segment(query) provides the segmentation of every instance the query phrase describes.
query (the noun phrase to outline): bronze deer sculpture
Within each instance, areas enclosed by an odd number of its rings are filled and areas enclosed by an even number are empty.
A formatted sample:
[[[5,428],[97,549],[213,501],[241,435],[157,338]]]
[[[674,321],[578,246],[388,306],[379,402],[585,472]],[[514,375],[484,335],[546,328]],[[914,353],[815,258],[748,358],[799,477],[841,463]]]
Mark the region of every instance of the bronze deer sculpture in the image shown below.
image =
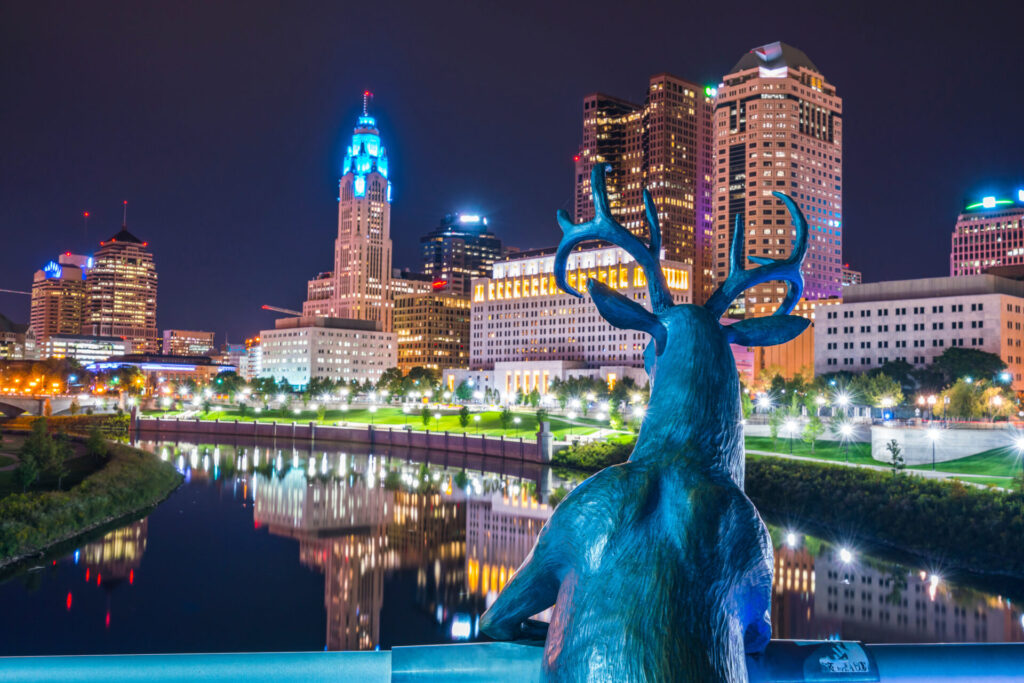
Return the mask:
[[[541,532],[532,551],[481,620],[481,628],[489,637],[504,640],[544,634],[546,625],[528,618],[554,605],[542,662],[542,679],[554,681],[645,681],[746,682],[745,653],[761,652],[769,640],[773,552],[766,526],[743,490],[744,460],[739,380],[729,343],[751,346],[781,344],[801,334],[810,321],[789,314],[804,290],[800,267],[807,249],[808,225],[796,204],[784,193],[772,193],[786,205],[796,227],[796,242],[788,259],[749,258],[759,267],[744,270],[744,229],[738,217],[730,251],[730,275],[703,306],[674,303],[660,267],[661,236],[656,207],[647,191],[643,192],[651,243],[646,246],[612,218],[605,186],[605,165],[597,164],[591,174],[595,219],[575,225],[563,210],[556,216],[564,234],[554,259],[558,286],[574,296],[583,297],[566,282],[567,259],[573,247],[585,240],[600,239],[623,248],[645,270],[652,311],[590,278],[587,289],[602,316],[615,327],[644,331],[653,338],[643,353],[653,392],[629,461],[603,470],[583,482],[560,503]],[[787,296],[772,316],[746,319],[727,326],[718,322],[731,303],[748,288],[771,280],[788,283]]]

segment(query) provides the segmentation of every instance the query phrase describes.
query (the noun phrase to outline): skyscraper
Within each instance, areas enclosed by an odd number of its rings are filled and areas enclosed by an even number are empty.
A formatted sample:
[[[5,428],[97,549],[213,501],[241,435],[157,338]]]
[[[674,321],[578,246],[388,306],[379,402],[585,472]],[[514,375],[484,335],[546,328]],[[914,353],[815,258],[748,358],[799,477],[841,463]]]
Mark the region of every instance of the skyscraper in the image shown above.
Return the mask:
[[[841,295],[842,246],[842,102],[835,89],[800,49],[778,42],[753,49],[738,62],[718,86],[714,109],[715,161],[717,168],[714,189],[715,244],[714,261],[716,280],[723,281],[728,276],[729,248],[737,217],[741,218],[746,232],[745,252],[748,259],[753,256],[779,258],[789,255],[796,234],[784,205],[770,193],[776,190],[790,195],[803,211],[810,226],[809,248],[803,267],[806,299],[817,299]],[[780,301],[787,290],[784,283],[772,282],[747,290],[745,300],[736,302],[737,314],[751,308],[754,304]]]
[[[340,182],[338,231],[335,246],[333,272],[316,277],[309,285],[310,298],[303,304],[303,315],[377,321],[387,333],[392,330],[392,305],[389,290],[392,250],[390,235],[390,214],[391,192],[387,154],[374,118],[368,114],[368,103],[371,93],[364,92],[363,113],[359,118],[344,159]]]
[[[85,326],[91,335],[122,337],[131,343],[131,353],[160,353],[161,339],[156,323],[157,291],[157,274],[152,254],[147,248],[148,244],[135,236],[123,225],[121,230],[108,240],[100,243],[100,248],[93,256],[93,267],[87,272],[86,287],[88,302],[88,313]]]
[[[475,277],[489,277],[493,263],[502,257],[502,244],[500,239],[487,229],[488,218],[480,215],[453,213],[443,217],[439,226],[419,239],[423,263],[423,272],[430,275],[437,281],[444,281],[443,288],[449,293],[468,297],[471,291],[471,280]]]
[[[35,273],[31,291],[31,310],[30,323],[38,344],[44,344],[52,334],[80,335],[87,313],[86,274],[93,258],[66,252],[58,257],[57,261],[51,261]]]
[[[695,303],[702,303],[711,292],[711,248],[714,235],[710,203],[713,143],[712,132],[712,89],[663,73],[650,77],[645,102],[641,105],[598,93],[587,95],[583,103],[583,140],[575,160],[575,191],[574,214],[576,223],[588,220],[594,216],[590,185],[590,171],[595,163],[610,163],[612,171],[606,175],[611,211],[628,230],[646,239],[647,225],[641,191],[649,189],[657,209],[663,238],[664,258],[693,266]]]
[[[950,276],[962,276],[979,274],[992,267],[1024,265],[1024,189],[1018,189],[1015,193],[980,197],[969,200],[958,217],[952,236],[950,267]]]

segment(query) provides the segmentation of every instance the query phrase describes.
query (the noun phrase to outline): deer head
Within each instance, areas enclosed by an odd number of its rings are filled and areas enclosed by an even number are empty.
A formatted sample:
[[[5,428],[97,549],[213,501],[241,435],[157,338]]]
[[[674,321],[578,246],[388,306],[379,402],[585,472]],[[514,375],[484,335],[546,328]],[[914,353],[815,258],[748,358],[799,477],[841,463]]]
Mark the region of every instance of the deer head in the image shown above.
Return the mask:
[[[605,183],[606,164],[595,164],[590,178],[596,217],[590,221],[575,225],[564,210],[556,216],[564,234],[556,254],[554,267],[557,284],[569,294],[582,298],[582,294],[567,283],[567,260],[573,248],[584,240],[602,240],[623,248],[642,267],[647,280],[651,310],[591,278],[586,286],[601,315],[615,327],[646,332],[653,339],[644,351],[645,367],[652,384],[651,399],[632,460],[672,457],[675,450],[691,452],[701,466],[724,467],[742,483],[742,457],[738,376],[729,343],[758,347],[779,344],[797,337],[808,325],[810,320],[790,314],[804,290],[800,268],[807,249],[808,227],[805,218],[791,198],[781,192],[772,193],[785,204],[796,227],[796,241],[790,256],[784,259],[749,257],[759,267],[744,269],[744,229],[738,216],[730,250],[730,274],[704,305],[675,304],[660,265],[661,235],[657,209],[647,189],[643,196],[650,236],[648,246],[620,225],[611,215]],[[730,305],[747,289],[767,281],[785,281],[789,287],[786,296],[772,316],[746,319],[726,326],[719,321]]]

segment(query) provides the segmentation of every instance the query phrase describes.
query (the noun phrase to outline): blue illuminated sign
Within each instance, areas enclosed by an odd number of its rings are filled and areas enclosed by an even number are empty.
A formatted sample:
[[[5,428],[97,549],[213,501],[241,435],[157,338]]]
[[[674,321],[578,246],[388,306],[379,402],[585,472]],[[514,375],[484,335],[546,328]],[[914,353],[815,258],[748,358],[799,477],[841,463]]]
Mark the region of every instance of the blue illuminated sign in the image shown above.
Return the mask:
[[[42,268],[47,279],[59,279],[62,274],[62,269],[60,265],[54,261],[51,261]]]

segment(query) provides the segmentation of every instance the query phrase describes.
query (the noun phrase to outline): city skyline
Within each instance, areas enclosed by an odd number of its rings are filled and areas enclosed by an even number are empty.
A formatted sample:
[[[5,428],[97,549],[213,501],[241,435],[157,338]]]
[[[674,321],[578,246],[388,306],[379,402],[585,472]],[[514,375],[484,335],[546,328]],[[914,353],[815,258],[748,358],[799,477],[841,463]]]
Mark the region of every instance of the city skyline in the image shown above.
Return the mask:
[[[129,199],[129,225],[150,242],[161,269],[160,328],[211,329],[238,342],[272,321],[259,305],[299,306],[304,282],[330,261],[324,246],[336,230],[335,200],[345,144],[364,89],[375,91],[381,131],[395,160],[395,266],[416,264],[416,238],[444,212],[454,209],[487,214],[498,237],[518,247],[549,247],[558,237],[553,211],[572,208],[572,158],[580,139],[580,102],[588,91],[612,92],[637,102],[649,74],[663,72],[716,85],[744,50],[780,39],[806,52],[843,94],[848,151],[844,156],[844,259],[868,281],[942,275],[948,270],[948,239],[965,198],[1020,184],[1020,141],[988,133],[1020,95],[997,87],[1017,74],[1011,46],[981,12],[950,21],[950,9],[921,14],[890,7],[884,27],[831,34],[829,26],[874,26],[871,9],[832,9],[826,16],[750,11],[720,33],[706,31],[681,44],[670,29],[683,10],[665,8],[634,15],[608,26],[599,5],[556,10],[542,31],[558,31],[562,39],[521,49],[531,22],[499,14],[482,23],[475,9],[464,17],[399,17],[351,16],[374,28],[353,39],[370,46],[388,29],[393,53],[375,65],[352,67],[353,46],[331,45],[339,18],[326,9],[281,21],[255,6],[244,31],[237,31],[234,16],[218,10],[127,10],[99,19],[65,8],[46,31],[35,8],[18,8],[18,35],[5,42],[4,84],[23,95],[0,115],[10,138],[3,166],[0,225],[20,240],[0,258],[4,288],[27,289],[33,272],[59,252],[90,253],[119,226],[121,200]],[[404,55],[440,22],[454,32],[475,21],[462,46],[481,50],[479,63],[456,62],[456,53],[433,47],[414,65]],[[614,50],[593,60],[578,59],[597,38],[647,31],[643,53]],[[932,48],[972,30],[977,22],[993,38],[968,62]],[[28,322],[28,297],[1,294],[0,311],[16,322]],[[182,58],[179,44],[147,40],[161,22],[178,31],[195,52]],[[687,21],[714,25],[715,13],[699,8]],[[979,93],[999,93],[1000,107],[976,106]],[[503,32],[479,31],[493,20],[507,24]],[[80,213],[91,212],[87,233]],[[893,248],[877,249],[883,237]],[[42,138],[50,128],[62,134]]]

